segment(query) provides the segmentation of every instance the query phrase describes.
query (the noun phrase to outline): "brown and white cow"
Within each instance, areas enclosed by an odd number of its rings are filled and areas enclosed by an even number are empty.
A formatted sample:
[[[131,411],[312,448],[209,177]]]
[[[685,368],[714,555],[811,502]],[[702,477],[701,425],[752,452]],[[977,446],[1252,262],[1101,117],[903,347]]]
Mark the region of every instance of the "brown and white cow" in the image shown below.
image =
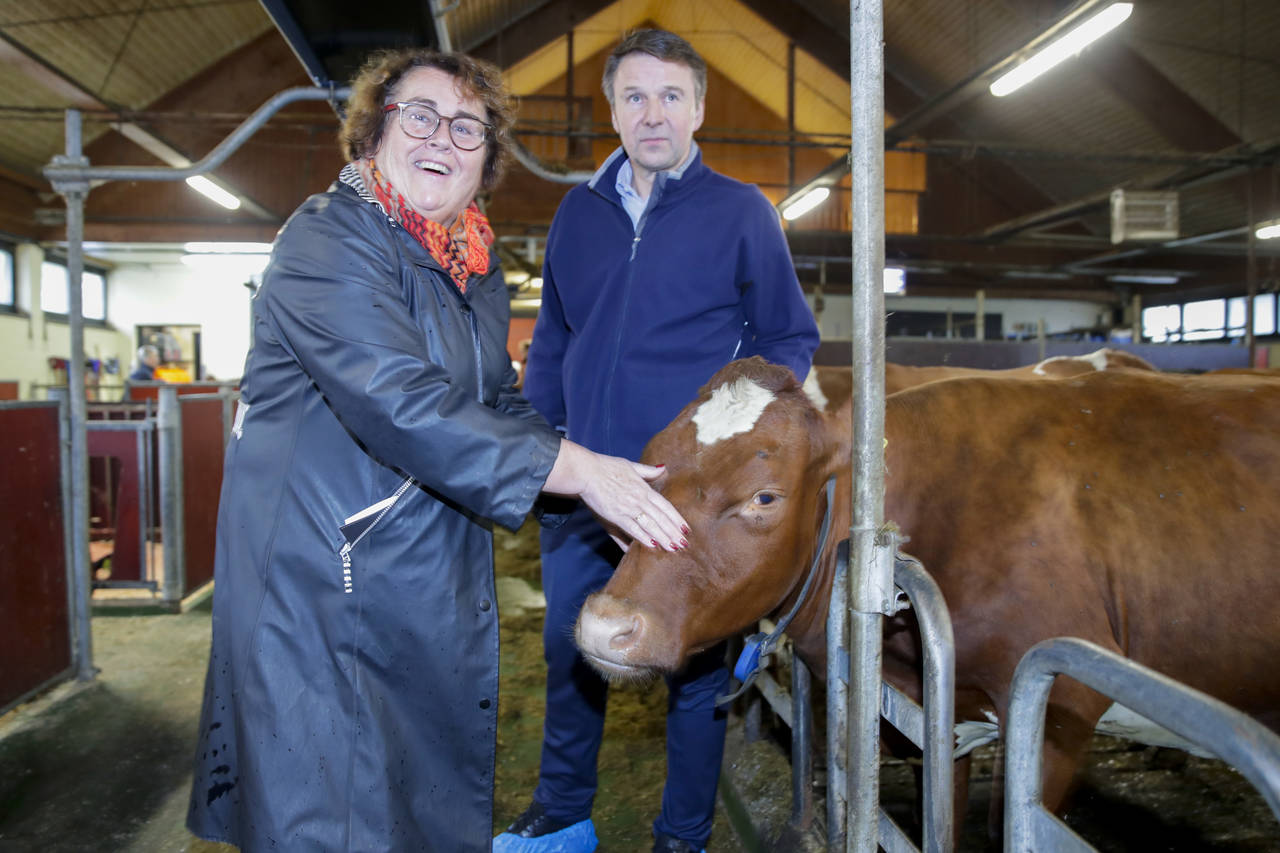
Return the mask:
[[[1275,729],[1280,721],[1280,419],[1280,383],[1119,371],[1049,382],[1010,378],[968,378],[922,385],[886,398],[886,517],[910,537],[905,549],[920,559],[942,588],[953,622],[956,649],[957,722],[1004,719],[1013,668],[1031,645],[1054,636],[1079,636],[1134,659],[1255,715]],[[849,529],[850,434],[848,405],[833,417],[815,408],[788,371],[751,358],[725,367],[648,447],[644,458],[668,467],[659,487],[690,523],[689,549],[674,553],[631,548],[607,586],[585,603],[576,635],[585,656],[606,676],[628,678],[680,669],[689,655],[791,607],[809,565],[824,509],[824,480],[838,474],[832,531]],[[1058,808],[1097,722],[1111,701],[1070,679],[1059,678],[1048,709],[1044,798],[1049,808]],[[825,673],[825,621],[837,538],[834,534],[820,560],[817,587],[788,629],[799,653],[817,674]],[[885,675],[918,698],[919,662],[907,612],[886,621]]]

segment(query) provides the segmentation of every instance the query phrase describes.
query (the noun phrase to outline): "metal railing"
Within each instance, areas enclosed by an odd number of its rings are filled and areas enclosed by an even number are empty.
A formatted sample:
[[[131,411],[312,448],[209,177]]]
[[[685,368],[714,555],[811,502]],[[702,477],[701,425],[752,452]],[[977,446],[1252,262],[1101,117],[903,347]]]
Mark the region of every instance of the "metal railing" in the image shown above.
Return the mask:
[[[1151,669],[1087,641],[1069,637],[1045,640],[1028,650],[1017,667],[1012,684],[1006,738],[1005,851],[1090,851],[1094,849],[1042,805],[1042,750],[1049,693],[1056,675],[1067,675],[1193,743],[1202,746],[1238,770],[1260,792],[1275,815],[1280,819],[1280,736],[1235,708]]]
[[[951,850],[954,835],[953,788],[955,652],[950,617],[939,588],[917,559],[900,554],[894,562],[894,582],[899,592],[907,598],[917,617],[923,655],[923,706],[885,681],[880,684],[880,715],[924,752],[923,828],[921,849],[933,853]],[[843,618],[849,544],[847,540],[839,543],[827,622],[827,844],[830,851],[842,850],[847,841],[843,819],[847,803],[847,776],[843,758],[847,752],[843,734],[847,713],[849,654],[847,642],[847,620]],[[754,685],[765,702],[791,730],[792,781],[792,824],[797,826],[812,813],[811,709],[809,672],[804,662],[792,657],[790,694],[767,672],[761,672]],[[917,850],[913,842],[882,808],[878,808],[878,845],[891,852]]]

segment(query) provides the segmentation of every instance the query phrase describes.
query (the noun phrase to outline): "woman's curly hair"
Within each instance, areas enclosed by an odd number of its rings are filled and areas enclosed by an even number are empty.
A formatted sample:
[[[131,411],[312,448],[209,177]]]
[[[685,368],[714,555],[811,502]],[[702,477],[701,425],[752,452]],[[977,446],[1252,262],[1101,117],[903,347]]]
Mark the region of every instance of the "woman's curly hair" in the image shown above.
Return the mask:
[[[444,53],[426,48],[404,48],[376,52],[368,57],[353,81],[339,137],[343,157],[351,162],[372,156],[380,146],[390,114],[384,113],[383,107],[396,101],[395,89],[404,76],[415,68],[436,68],[454,77],[463,93],[483,103],[488,114],[487,122],[493,129],[486,136],[486,149],[481,186],[486,191],[493,189],[500,179],[510,154],[515,113],[515,103],[497,67],[487,62],[458,53]]]

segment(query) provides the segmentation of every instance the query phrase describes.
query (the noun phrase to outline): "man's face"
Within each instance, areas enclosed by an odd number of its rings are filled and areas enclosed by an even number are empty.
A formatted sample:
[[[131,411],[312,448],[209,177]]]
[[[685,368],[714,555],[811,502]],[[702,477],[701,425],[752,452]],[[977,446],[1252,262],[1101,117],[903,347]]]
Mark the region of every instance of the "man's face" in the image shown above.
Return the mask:
[[[619,64],[613,84],[612,122],[639,180],[649,184],[656,173],[678,167],[688,155],[694,132],[701,126],[704,116],[704,102],[696,96],[693,72],[687,65],[660,60],[645,53],[633,53],[624,57]]]

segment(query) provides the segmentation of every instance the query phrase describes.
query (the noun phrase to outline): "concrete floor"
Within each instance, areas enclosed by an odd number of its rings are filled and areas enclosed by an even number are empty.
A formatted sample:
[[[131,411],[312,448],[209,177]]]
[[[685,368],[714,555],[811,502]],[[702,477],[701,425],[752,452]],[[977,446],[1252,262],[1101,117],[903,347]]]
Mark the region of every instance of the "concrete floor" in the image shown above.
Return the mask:
[[[89,684],[66,684],[0,718],[0,853],[89,853],[106,850],[115,853],[234,853],[232,848],[195,839],[183,828],[209,637],[210,616],[208,603],[184,614],[143,615],[103,609],[93,615],[94,660],[101,673]],[[1097,739],[1092,765],[1068,822],[1103,851],[1158,850],[1251,853],[1280,850],[1280,829],[1262,799],[1231,769],[1207,759],[1187,758],[1170,764],[1162,751],[1144,750],[1110,739]],[[710,853],[796,852],[809,847],[780,837],[790,809],[789,771],[784,757],[766,741],[744,742],[740,723],[732,724],[723,780],[729,784],[731,809],[755,823],[758,831],[736,835],[723,805],[717,815]],[[623,811],[600,801],[633,798],[633,792],[602,792],[597,803],[614,841],[601,847],[601,853],[643,853],[648,850],[649,806]],[[504,657],[538,636],[539,618],[522,616],[517,600],[536,610],[538,595],[525,584],[512,584],[500,597],[504,626]],[[501,776],[509,781],[536,773],[536,744],[503,743]],[[969,813],[965,850],[981,850],[985,809],[978,804]],[[659,734],[615,746],[623,755],[662,753]],[[882,791],[901,786],[903,801],[910,803],[909,772],[882,773]],[[517,791],[500,791],[510,815],[517,812],[528,793],[523,783]],[[980,772],[974,788],[975,802],[983,799],[987,779]],[[527,751],[533,767],[510,768]],[[504,673],[504,692],[514,689],[519,680]],[[520,729],[507,724],[499,738],[513,738]]]
[[[0,851],[90,851],[223,853],[234,848],[197,840],[183,828],[204,674],[208,653],[210,618],[207,604],[184,614],[141,615],[118,611],[96,612],[92,621],[94,661],[100,675],[90,683],[68,683],[0,718]]]
[[[184,827],[210,634],[210,601],[182,614],[146,613],[96,606],[92,622],[94,664],[100,672],[91,683],[66,683],[0,717],[0,853],[91,853],[97,851],[116,853],[234,853],[235,848],[196,839]],[[498,589],[504,632],[503,704],[523,680],[536,683],[540,699],[542,676],[525,658],[541,661],[541,591],[516,578],[502,578]],[[526,805],[536,775],[541,712],[532,727],[500,724],[500,788],[495,818],[503,824]],[[649,830],[654,803],[636,802],[635,789],[612,785],[596,797],[602,853],[647,853],[652,843]],[[635,737],[614,737],[602,754],[602,783],[619,762],[663,756],[661,705],[654,700],[628,708],[623,695],[620,720],[636,714],[657,714],[652,724],[640,726]],[[745,853],[722,807],[717,814],[711,853]],[[506,671],[508,656],[518,654],[527,672],[518,677]],[[661,765],[654,783],[661,787]]]

